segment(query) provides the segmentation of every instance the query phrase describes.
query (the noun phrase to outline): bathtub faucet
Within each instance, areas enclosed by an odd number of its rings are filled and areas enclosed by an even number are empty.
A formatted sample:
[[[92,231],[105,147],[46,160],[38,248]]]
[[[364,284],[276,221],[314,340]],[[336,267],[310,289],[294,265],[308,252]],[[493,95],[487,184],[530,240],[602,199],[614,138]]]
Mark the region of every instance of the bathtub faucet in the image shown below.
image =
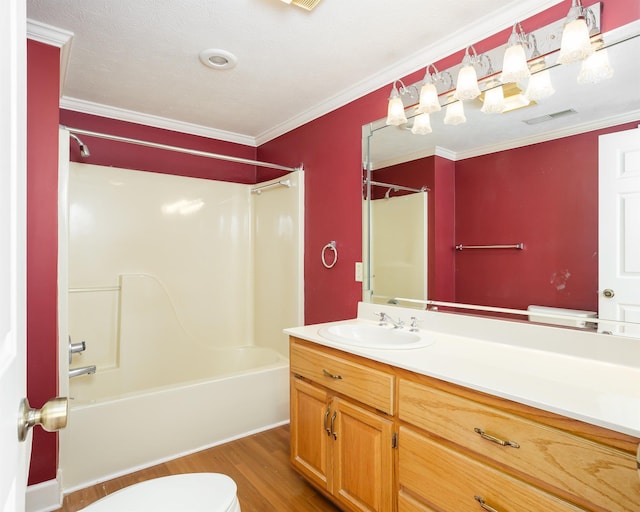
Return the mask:
[[[86,374],[95,374],[96,370],[96,366],[94,365],[90,365],[92,366],[78,367],[80,368],[69,369],[69,378],[70,378]]]

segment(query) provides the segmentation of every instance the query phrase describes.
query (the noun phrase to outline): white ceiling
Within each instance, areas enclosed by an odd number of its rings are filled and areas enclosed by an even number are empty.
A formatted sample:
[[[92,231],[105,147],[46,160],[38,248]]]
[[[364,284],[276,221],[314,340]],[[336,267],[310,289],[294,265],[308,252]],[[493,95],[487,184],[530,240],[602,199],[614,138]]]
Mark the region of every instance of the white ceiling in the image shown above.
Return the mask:
[[[562,0],[458,0],[454,1],[432,0],[324,0],[311,12],[274,0],[26,0],[31,36],[42,31],[41,23],[72,33],[69,44],[63,46],[66,62],[61,102],[62,107],[253,145],[258,145],[385,85],[557,3]],[[231,70],[212,70],[199,63],[199,51],[216,47],[236,54],[239,64]]]

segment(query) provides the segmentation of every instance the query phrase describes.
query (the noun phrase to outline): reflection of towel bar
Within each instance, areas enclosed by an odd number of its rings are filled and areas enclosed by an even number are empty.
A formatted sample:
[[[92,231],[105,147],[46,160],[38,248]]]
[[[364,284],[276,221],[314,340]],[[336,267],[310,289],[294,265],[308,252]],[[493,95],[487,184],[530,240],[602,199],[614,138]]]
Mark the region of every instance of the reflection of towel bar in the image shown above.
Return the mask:
[[[96,286],[94,287],[89,287],[69,288],[67,292],[71,293],[98,292],[103,292],[120,291],[120,286]]]
[[[524,243],[517,243],[519,244],[503,245],[467,245],[459,244],[455,246],[455,249],[461,251],[465,249],[516,249],[520,250],[524,249]]]

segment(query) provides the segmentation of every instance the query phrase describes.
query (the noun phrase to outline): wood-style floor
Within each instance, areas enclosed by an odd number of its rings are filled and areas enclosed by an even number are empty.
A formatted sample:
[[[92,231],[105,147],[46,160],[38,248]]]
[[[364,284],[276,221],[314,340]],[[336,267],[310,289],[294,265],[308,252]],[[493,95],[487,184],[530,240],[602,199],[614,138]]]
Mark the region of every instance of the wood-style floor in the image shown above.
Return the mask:
[[[339,510],[310,486],[296,473],[291,469],[289,461],[289,426],[286,425],[151,467],[66,495],[62,507],[56,512],[74,512],[103,497],[122,488],[148,479],[175,474],[195,472],[212,472],[228,474],[236,482],[238,489],[238,496],[242,512],[335,512]]]

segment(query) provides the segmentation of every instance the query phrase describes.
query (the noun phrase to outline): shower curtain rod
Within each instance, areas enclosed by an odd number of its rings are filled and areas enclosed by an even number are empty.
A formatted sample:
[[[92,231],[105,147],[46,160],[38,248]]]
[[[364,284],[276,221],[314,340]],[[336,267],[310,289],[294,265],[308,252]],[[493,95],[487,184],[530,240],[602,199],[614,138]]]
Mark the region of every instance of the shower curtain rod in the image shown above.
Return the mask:
[[[412,192],[429,192],[430,189],[426,187],[422,187],[421,189],[417,189],[398,185],[381,182],[373,181],[369,181],[370,185],[392,188],[395,190],[402,190]],[[365,180],[365,184],[368,182]]]
[[[72,134],[79,135],[83,135],[132,144],[189,154],[191,155],[251,165],[290,172],[299,171],[303,171],[303,165],[296,167],[289,167],[276,164],[220,154],[207,152],[168,145],[124,137],[96,132],[82,129],[72,128],[65,126],[60,126]]]

